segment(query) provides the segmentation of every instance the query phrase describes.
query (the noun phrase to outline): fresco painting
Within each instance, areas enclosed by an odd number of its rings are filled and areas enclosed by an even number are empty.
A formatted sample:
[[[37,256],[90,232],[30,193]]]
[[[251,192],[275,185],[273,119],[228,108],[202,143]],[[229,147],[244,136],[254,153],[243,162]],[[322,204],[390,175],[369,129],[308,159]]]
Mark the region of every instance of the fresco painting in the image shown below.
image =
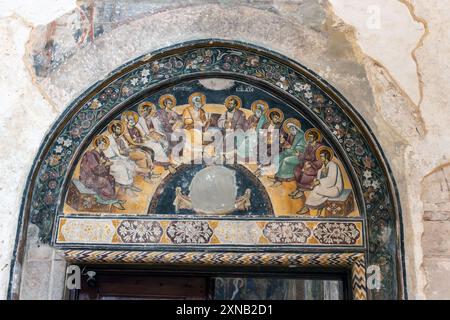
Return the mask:
[[[360,213],[356,201],[349,173],[324,133],[302,114],[284,101],[253,85],[239,81],[213,78],[183,82],[147,96],[119,113],[99,132],[94,135],[78,159],[70,181],[63,210],[64,214],[96,215],[100,214],[127,215],[202,216],[337,217],[359,217]]]

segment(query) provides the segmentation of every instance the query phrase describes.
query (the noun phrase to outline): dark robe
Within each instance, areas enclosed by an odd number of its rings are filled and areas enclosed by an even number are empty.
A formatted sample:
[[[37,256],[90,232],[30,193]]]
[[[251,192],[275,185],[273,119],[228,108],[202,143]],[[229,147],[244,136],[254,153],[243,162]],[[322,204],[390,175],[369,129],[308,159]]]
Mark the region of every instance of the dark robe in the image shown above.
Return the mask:
[[[135,126],[131,128],[129,126],[127,129],[129,137],[131,138],[134,143],[138,143],[139,144],[144,142],[143,137],[140,131],[137,127],[138,126]]]
[[[178,114],[172,110],[168,111],[167,109],[159,109],[156,114],[156,116],[159,120],[161,123],[165,134],[169,136],[173,131],[173,126],[176,122],[178,119]]]
[[[231,121],[231,128],[227,128],[227,129],[236,130],[241,130],[245,132],[248,128],[248,124],[245,115],[243,111],[238,109],[233,112],[233,115],[231,119],[228,119],[228,111],[227,111],[223,114],[219,120],[219,123],[222,119],[224,122],[223,127],[227,121]]]
[[[130,155],[129,154],[129,151],[128,146],[126,142],[123,137],[124,136],[120,136],[118,137],[114,135],[115,136],[113,136],[119,151],[121,155],[126,156]]]
[[[281,123],[276,123],[278,124],[275,124],[272,130],[279,130],[279,138],[280,140],[282,135],[286,138],[287,136],[281,128]],[[272,152],[271,151],[272,145],[270,137],[268,135],[267,139],[268,139],[267,150],[267,154],[268,156],[272,156]],[[262,125],[262,129],[268,130],[272,122],[268,121]],[[282,146],[283,146],[280,142],[279,145],[278,152],[281,153],[283,149]],[[270,132],[267,132],[267,134],[270,135]]]
[[[110,167],[102,164],[102,160],[107,161],[108,159],[103,153],[98,151],[94,149],[86,152],[83,156],[81,161],[80,172],[80,180],[83,185],[90,189],[94,190],[101,198],[110,200],[111,199],[115,199],[116,195],[115,188],[115,181],[114,177],[110,173]]]
[[[297,188],[307,190],[312,190],[314,186],[313,184],[314,180],[317,176],[319,170],[323,164],[320,160],[316,158],[316,150],[323,145],[320,143],[316,143],[313,147],[309,142],[306,146],[305,151],[298,156],[300,163],[296,167],[294,171],[295,179],[297,183]],[[308,167],[304,166],[308,161],[311,165]]]

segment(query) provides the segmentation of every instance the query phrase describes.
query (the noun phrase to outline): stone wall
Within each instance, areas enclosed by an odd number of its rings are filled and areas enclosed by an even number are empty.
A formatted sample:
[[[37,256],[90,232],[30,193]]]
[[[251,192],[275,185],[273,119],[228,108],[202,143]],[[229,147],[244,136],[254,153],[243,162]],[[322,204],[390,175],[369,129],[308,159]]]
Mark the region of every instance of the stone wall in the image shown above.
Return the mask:
[[[450,141],[450,115],[446,93],[450,88],[449,73],[450,37],[448,12],[449,0],[350,0],[246,1],[242,0],[214,1],[157,1],[145,2],[132,0],[96,1],[20,1],[0,3],[0,102],[4,116],[0,119],[1,145],[1,168],[3,173],[0,184],[3,209],[0,216],[0,299],[6,295],[22,194],[35,154],[47,130],[70,102],[91,85],[130,59],[162,47],[194,39],[217,38],[243,41],[264,47],[285,55],[311,68],[334,86],[347,98],[365,119],[379,141],[391,165],[402,203],[407,281],[409,299],[450,298],[450,284],[445,280],[450,268],[450,254],[446,240],[449,233],[448,182]],[[36,270],[53,270],[53,275],[60,275],[64,262],[49,248],[36,245],[30,240],[27,246],[27,263],[22,281],[22,298],[57,298],[61,296],[61,281],[47,272],[50,281],[45,287],[35,279],[41,275]],[[34,233],[30,226],[30,238]]]

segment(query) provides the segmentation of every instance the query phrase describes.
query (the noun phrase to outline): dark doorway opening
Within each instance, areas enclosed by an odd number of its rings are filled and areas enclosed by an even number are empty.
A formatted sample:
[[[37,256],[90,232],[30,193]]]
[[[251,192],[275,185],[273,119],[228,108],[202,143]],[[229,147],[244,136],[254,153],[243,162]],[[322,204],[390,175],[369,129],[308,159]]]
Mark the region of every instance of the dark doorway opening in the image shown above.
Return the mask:
[[[264,267],[248,267],[244,268],[228,267],[210,267],[206,270],[202,268],[181,267],[153,266],[151,268],[131,269],[103,266],[86,266],[80,266],[82,270],[81,289],[67,291],[67,298],[75,300],[144,300],[149,299],[163,300],[167,299],[188,300],[344,300],[351,299],[350,284],[350,278],[348,270],[335,269],[331,270],[308,270],[296,268]],[[95,272],[95,276],[89,280],[88,271]]]

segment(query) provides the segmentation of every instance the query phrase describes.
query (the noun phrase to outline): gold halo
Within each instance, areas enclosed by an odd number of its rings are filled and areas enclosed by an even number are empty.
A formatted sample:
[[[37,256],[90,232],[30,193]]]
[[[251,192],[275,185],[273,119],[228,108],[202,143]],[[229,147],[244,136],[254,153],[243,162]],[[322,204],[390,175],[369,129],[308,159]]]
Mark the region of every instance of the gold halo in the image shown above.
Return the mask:
[[[307,139],[307,137],[310,132],[315,132],[317,135],[317,141],[320,142],[322,141],[323,137],[319,129],[315,128],[311,128],[307,130],[304,135],[306,141]]]
[[[128,110],[129,111],[124,111],[121,116],[121,120],[127,123],[128,122],[127,119],[129,115],[132,115],[134,119],[135,123],[137,123],[139,119],[139,115],[134,111]]]
[[[269,108],[269,106],[267,102],[263,100],[255,100],[251,105],[251,109],[254,114],[256,112],[256,108],[258,104],[264,106],[263,113],[264,114],[266,114]]]
[[[108,126],[108,131],[110,134],[114,134],[113,130],[112,129],[113,126],[116,125],[120,125],[121,129],[121,131],[120,135],[122,135],[124,131],[124,125],[122,121],[120,120],[114,120],[110,122]]]
[[[237,101],[237,105],[235,109],[237,110],[242,107],[242,102],[241,98],[235,95],[231,95],[226,98],[224,103],[225,107],[227,106],[230,101],[230,100],[235,99]]]
[[[334,158],[334,154],[333,150],[329,147],[325,146],[322,146],[318,148],[315,153],[316,159],[320,159],[320,153],[324,150],[328,150],[326,151],[330,152],[330,161]]]
[[[202,97],[201,98],[202,106],[206,104],[206,97],[203,93],[199,92],[196,92],[192,93],[189,97],[188,102],[190,106],[194,106],[193,105],[192,101],[193,97],[198,96]]]
[[[138,112],[141,117],[144,109],[149,108],[151,109],[149,114],[152,116],[153,116],[156,111],[156,105],[152,103],[147,101],[140,104],[139,104],[138,108]]]
[[[301,129],[301,123],[298,119],[292,118],[288,118],[283,124],[283,130],[287,133],[289,132],[288,127],[289,124],[293,124],[294,125],[300,129]]]
[[[176,106],[177,101],[176,100],[175,96],[174,96],[170,94],[165,94],[161,96],[158,101],[159,105],[161,108],[165,108],[165,106],[163,102],[167,99],[169,99],[171,100],[173,105],[172,105],[171,109]]]
[[[99,135],[95,137],[93,141],[94,146],[97,147],[98,145],[99,140],[103,139],[106,143],[106,148],[108,148],[110,144],[109,138],[107,136],[101,135]]]
[[[273,108],[268,110],[266,116],[267,116],[267,120],[271,121],[270,116],[271,114],[276,112],[280,114],[281,119],[281,123],[284,119],[284,114],[282,110],[278,108]]]

